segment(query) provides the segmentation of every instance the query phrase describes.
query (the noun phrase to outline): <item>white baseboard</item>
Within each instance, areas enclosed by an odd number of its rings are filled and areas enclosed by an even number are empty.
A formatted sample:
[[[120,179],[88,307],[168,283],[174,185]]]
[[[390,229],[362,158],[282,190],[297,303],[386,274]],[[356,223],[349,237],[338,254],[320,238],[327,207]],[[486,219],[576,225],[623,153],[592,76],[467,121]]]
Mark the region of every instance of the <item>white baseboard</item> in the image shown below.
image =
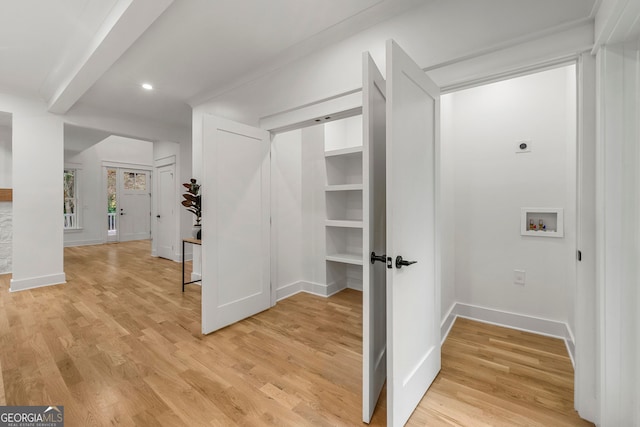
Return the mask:
[[[191,273],[191,281],[198,281],[202,280],[202,277],[200,273]],[[200,282],[196,283],[194,284],[200,284]]]
[[[70,247],[85,246],[100,245],[106,243],[104,240],[88,240],[74,241],[64,242],[64,247]]]
[[[62,284],[66,283],[66,277],[65,273],[43,276],[17,280],[12,278],[10,282],[10,292],[13,292],[26,290],[55,285]]]
[[[282,286],[276,290],[276,301],[282,300],[301,292],[304,292],[318,296],[324,297],[328,297],[345,289],[346,285],[334,282],[328,285],[304,281],[299,281],[286,285]]]
[[[453,313],[457,303],[454,302],[449,309],[443,319],[441,323],[441,345],[445,341],[454,323],[457,316]]]
[[[281,301],[279,300],[285,299],[302,291],[303,289],[303,281],[298,281],[284,286],[276,290],[276,301]]]
[[[518,330],[561,339],[565,341],[571,361],[574,366],[575,346],[572,332],[567,324],[563,322],[546,319],[494,309],[456,302],[451,308],[448,315],[443,320],[441,326],[441,333],[445,338],[457,317],[461,317]]]

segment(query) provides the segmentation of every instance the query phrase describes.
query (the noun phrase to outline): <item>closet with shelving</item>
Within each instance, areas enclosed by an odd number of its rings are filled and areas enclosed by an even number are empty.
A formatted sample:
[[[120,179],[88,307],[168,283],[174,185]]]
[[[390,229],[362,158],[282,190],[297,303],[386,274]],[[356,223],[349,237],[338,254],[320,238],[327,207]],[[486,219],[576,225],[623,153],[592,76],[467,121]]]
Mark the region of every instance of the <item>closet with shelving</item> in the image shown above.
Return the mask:
[[[272,280],[276,301],[301,291],[327,296],[346,288],[362,290],[363,264],[363,167],[362,116],[355,116],[276,135],[272,143],[272,256]]]

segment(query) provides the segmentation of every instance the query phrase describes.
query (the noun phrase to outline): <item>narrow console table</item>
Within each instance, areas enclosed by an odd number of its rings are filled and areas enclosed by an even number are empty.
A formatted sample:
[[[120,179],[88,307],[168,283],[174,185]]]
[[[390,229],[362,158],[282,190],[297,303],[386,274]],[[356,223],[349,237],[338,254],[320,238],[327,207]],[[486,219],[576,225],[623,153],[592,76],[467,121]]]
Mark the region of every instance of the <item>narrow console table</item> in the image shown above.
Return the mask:
[[[184,292],[185,285],[199,282],[202,280],[185,281],[185,246],[187,243],[195,245],[201,245],[201,240],[193,238],[185,238],[182,242],[182,292]]]

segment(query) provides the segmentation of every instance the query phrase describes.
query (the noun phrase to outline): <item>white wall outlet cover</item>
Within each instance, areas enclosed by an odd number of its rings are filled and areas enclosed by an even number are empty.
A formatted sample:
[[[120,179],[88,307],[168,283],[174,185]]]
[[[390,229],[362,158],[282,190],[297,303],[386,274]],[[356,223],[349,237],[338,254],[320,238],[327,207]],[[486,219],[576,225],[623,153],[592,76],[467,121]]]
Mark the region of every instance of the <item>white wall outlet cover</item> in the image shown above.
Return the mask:
[[[527,153],[531,152],[532,145],[532,141],[530,140],[520,140],[515,142],[516,153]]]
[[[525,283],[525,271],[523,270],[514,270],[514,284],[520,285],[524,285]]]

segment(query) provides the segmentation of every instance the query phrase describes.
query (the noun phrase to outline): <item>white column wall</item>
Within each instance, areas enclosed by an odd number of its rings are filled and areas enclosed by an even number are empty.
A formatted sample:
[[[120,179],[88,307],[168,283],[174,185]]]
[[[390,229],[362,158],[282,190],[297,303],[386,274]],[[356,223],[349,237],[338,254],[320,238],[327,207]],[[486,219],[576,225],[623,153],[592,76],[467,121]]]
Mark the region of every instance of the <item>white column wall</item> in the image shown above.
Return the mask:
[[[11,289],[13,291],[66,282],[63,270],[63,222],[61,218],[61,202],[64,196],[61,181],[63,170],[63,122],[62,117],[47,113],[45,104],[41,102],[0,94],[0,111],[13,113],[13,130],[12,145],[13,169],[12,174],[13,190],[13,211],[19,213],[13,217],[13,257]]]
[[[640,132],[638,117],[640,113],[640,42],[603,47],[598,54],[599,88],[598,93],[599,117],[597,171],[598,188],[597,199],[597,244],[598,248],[597,269],[599,312],[599,355],[598,384],[600,404],[600,426],[639,425],[640,394],[637,385],[640,380],[640,351],[638,337],[640,333],[640,318],[638,307],[640,277],[638,267],[640,256],[640,228],[637,223],[640,216]]]

